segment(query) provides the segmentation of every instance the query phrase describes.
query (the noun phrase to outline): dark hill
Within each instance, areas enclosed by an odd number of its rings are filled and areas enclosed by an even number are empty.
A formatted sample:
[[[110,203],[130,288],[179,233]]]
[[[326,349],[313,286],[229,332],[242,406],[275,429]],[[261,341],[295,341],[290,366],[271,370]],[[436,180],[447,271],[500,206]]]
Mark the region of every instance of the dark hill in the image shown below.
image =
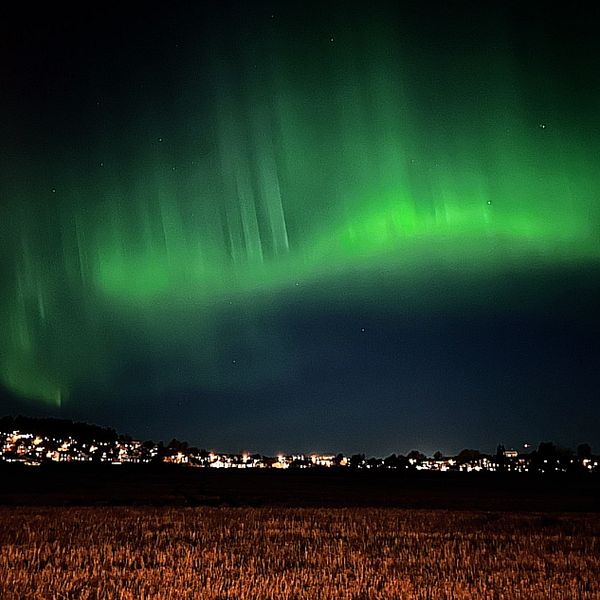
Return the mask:
[[[9,432],[16,430],[41,436],[59,438],[63,438],[72,437],[82,442],[101,441],[116,441],[119,437],[117,433],[114,429],[80,422],[74,422],[70,420],[47,417],[28,417],[19,415],[15,417],[11,416],[0,417],[0,431]]]

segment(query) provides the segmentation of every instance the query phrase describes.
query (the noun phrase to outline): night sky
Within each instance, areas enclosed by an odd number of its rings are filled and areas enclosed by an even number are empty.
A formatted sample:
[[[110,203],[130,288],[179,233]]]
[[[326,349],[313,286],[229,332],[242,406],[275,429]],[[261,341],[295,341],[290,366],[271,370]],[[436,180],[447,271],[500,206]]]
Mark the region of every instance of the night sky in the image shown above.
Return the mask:
[[[411,450],[455,452],[467,446],[485,450],[550,440],[571,447],[586,441],[600,451],[600,44],[598,11],[576,1],[540,12],[525,2],[241,2],[145,3],[145,10],[99,4],[82,12],[55,7],[2,16],[0,89],[0,383],[3,388],[0,413],[50,414],[109,425],[143,439],[185,439],[198,446],[226,451],[361,451],[381,456]]]

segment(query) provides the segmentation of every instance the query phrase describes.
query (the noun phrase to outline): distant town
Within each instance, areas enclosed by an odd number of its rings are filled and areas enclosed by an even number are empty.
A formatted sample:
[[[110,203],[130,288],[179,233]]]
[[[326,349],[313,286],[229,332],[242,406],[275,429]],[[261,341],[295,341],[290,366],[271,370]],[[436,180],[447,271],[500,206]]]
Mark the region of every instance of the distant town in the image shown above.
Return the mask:
[[[575,451],[559,447],[551,442],[543,442],[525,453],[498,444],[495,454],[485,454],[473,449],[465,449],[455,456],[445,456],[438,452],[429,457],[415,449],[406,455],[392,454],[384,458],[367,457],[363,454],[282,454],[270,456],[247,452],[235,454],[200,449],[175,439],[166,445],[162,442],[142,441],[119,435],[112,429],[58,419],[39,419],[19,417],[0,417],[0,463],[19,463],[33,467],[51,463],[81,463],[121,465],[128,464],[170,464],[201,468],[232,469],[295,469],[328,468],[351,469],[393,469],[419,471],[464,472],[580,473],[600,473],[600,457],[592,454],[589,444],[580,444]]]

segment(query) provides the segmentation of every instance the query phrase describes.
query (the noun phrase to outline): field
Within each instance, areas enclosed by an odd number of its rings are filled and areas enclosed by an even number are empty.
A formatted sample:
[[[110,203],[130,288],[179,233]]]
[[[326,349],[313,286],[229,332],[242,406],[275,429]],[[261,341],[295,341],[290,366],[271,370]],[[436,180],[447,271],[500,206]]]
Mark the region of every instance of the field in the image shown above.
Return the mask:
[[[415,472],[319,469],[310,470],[228,469],[198,469],[168,465],[151,466],[139,465],[129,466],[51,465],[35,468],[18,465],[0,465],[0,480],[11,484],[0,486],[0,505],[77,506],[110,506],[121,505],[253,507],[381,507],[460,510],[530,512],[600,512],[600,476],[570,477],[566,475],[537,477],[524,474]]]
[[[370,508],[92,507],[4,507],[0,509],[0,597],[4,599],[67,598],[172,599],[199,598],[203,600],[248,599],[377,599],[414,598],[419,599],[466,598],[525,599],[600,598],[600,514],[518,513]]]

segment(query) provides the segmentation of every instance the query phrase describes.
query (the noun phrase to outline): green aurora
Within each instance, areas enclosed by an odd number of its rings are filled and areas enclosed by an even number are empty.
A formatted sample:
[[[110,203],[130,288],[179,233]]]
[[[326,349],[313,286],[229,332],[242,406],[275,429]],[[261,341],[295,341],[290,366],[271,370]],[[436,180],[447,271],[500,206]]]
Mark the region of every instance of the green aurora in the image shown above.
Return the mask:
[[[46,89],[45,113],[35,118],[12,103],[14,119],[7,140],[24,137],[4,163],[0,220],[2,275],[0,380],[12,392],[59,406],[87,386],[110,390],[120,355],[129,348],[159,356],[161,347],[179,348],[188,366],[162,372],[156,387],[166,393],[180,381],[214,388],[250,386],[250,374],[232,383],[221,365],[229,360],[228,348],[247,342],[263,318],[273,318],[298,295],[316,305],[362,301],[374,310],[402,313],[421,305],[447,305],[449,297],[431,295],[427,278],[445,272],[454,302],[468,307],[479,287],[507,273],[549,268],[576,269],[585,264],[596,269],[600,258],[600,131],[597,118],[599,75],[592,72],[584,86],[582,72],[555,58],[542,32],[520,31],[496,13],[474,26],[464,22],[427,28],[418,15],[403,21],[389,18],[390,5],[383,6],[366,17],[327,15],[309,30],[296,23],[299,11],[258,11],[231,26],[226,34],[211,34],[209,25],[195,38],[192,21],[150,53],[154,38],[138,34],[123,49],[110,51],[105,65],[93,52],[90,64],[75,65],[78,82]],[[271,332],[268,339],[250,345],[265,373],[285,340],[285,332]]]

